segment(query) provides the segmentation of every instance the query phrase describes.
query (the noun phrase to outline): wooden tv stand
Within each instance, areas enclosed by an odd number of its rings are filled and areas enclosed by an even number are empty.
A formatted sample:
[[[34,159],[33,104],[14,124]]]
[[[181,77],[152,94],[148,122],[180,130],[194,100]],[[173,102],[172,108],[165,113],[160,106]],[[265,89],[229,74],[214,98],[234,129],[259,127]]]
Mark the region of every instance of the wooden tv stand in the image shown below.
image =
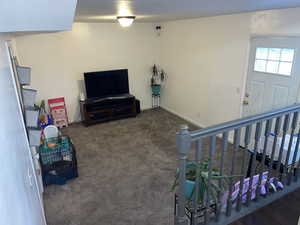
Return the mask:
[[[90,100],[80,101],[80,107],[82,119],[83,124],[87,126],[98,123],[106,121],[114,120],[123,118],[134,117],[137,115],[136,108],[136,100],[134,96],[129,94],[127,95],[123,95],[104,98],[94,99]]]

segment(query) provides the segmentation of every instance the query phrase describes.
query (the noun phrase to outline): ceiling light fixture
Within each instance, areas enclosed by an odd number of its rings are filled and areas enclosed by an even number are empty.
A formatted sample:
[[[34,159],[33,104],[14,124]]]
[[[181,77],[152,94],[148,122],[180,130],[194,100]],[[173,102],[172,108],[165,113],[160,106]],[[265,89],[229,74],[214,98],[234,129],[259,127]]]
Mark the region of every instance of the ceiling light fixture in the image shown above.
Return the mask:
[[[122,27],[129,27],[133,22],[136,17],[134,16],[117,16],[117,19],[119,23]]]

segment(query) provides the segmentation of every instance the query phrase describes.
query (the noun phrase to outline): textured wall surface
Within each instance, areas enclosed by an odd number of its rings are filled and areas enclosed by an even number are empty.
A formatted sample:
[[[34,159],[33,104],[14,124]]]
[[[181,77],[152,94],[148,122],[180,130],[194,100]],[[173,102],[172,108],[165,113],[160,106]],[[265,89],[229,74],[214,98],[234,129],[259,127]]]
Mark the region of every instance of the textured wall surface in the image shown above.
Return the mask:
[[[35,179],[29,146],[22,116],[14,86],[13,80],[9,65],[8,55],[5,46],[5,40],[12,38],[8,35],[0,34],[0,95],[1,99],[0,116],[0,141],[1,145],[0,156],[0,225],[43,225],[45,224],[42,206],[39,197],[36,180]]]
[[[257,12],[178,21],[169,22],[162,24],[163,30],[161,39],[161,63],[168,74],[168,80],[162,96],[163,100],[162,105],[171,111],[203,127],[208,126],[238,118],[242,115],[242,100],[244,92],[248,62],[249,46],[251,37],[260,35],[277,36],[300,36],[300,8],[294,9],[274,10]]]
[[[131,93],[141,100],[141,106],[143,109],[151,107],[151,95],[150,84],[151,66],[158,61],[158,55],[159,40],[155,32],[153,24],[133,24],[133,26],[127,29],[122,28],[118,24],[108,23],[104,24],[90,23],[78,23],[73,25],[73,30],[64,32],[20,36],[16,38],[18,53],[21,64],[32,67],[32,87],[38,90],[38,100],[64,96],[66,101],[70,121],[77,121],[80,119],[78,97],[80,92],[84,91],[82,81],[84,72],[108,70],[126,68],[129,70],[129,80]]]

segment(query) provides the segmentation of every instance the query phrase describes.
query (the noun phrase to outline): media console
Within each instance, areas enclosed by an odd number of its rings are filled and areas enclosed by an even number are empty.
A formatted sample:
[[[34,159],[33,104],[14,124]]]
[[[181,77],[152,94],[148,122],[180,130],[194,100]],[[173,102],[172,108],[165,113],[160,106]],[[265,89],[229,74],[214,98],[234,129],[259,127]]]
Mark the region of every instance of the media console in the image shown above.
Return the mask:
[[[106,121],[114,120],[118,119],[131,117],[135,117],[139,111],[139,102],[134,96],[129,94],[124,94],[126,95],[121,95],[108,97],[104,98],[88,99],[84,101],[80,101],[80,106],[82,118],[82,121],[86,126]]]

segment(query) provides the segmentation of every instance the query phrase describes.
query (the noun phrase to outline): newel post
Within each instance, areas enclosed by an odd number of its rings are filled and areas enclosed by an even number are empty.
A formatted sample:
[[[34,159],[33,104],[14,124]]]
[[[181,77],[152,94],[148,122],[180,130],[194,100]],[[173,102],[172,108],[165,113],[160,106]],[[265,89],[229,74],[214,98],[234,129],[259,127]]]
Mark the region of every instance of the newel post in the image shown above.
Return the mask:
[[[188,220],[185,214],[185,206],[186,202],[185,191],[186,169],[186,165],[187,155],[190,150],[191,144],[191,137],[187,125],[182,125],[179,132],[177,134],[176,141],[177,145],[177,149],[179,157],[179,186],[177,191],[178,199],[178,212],[176,216],[175,217],[175,225],[186,225],[188,224]]]

